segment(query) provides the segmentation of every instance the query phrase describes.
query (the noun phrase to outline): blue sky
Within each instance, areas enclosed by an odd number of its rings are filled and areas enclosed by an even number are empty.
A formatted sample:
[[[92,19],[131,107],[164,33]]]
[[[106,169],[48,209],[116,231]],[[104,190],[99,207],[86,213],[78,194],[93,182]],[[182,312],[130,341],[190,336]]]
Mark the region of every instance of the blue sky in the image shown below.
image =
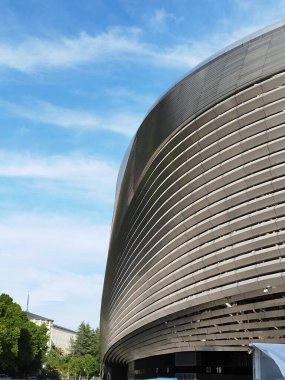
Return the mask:
[[[28,291],[30,295],[30,311],[54,319],[56,323],[75,330],[83,319],[95,327],[99,324],[100,302],[112,215],[117,172],[125,151],[134,133],[153,104],[168,88],[204,59],[236,40],[267,25],[282,19],[285,13],[285,1],[238,0],[55,0],[0,0],[0,264],[1,292],[8,293],[25,308]]]

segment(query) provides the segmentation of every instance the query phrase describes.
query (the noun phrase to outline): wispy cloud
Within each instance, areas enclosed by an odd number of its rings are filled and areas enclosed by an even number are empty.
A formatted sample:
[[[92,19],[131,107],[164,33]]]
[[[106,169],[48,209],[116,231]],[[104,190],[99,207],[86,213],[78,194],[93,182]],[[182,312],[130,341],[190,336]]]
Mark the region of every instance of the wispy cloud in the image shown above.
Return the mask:
[[[164,30],[168,25],[174,22],[174,23],[178,23],[182,21],[183,19],[179,17],[172,13],[168,12],[163,8],[154,11],[154,13],[150,19],[150,25],[155,29],[160,29]]]
[[[101,62],[107,59],[115,61],[126,60],[146,63],[150,65],[157,65],[167,67],[190,68],[195,64],[201,60],[200,55],[196,57],[196,52],[191,49],[192,41],[187,41],[183,44],[163,48],[143,41],[143,34],[141,30],[137,28],[114,28],[106,32],[95,36],[91,36],[86,33],[81,33],[78,37],[70,38],[61,37],[57,40],[47,40],[30,37],[17,44],[9,45],[0,42],[0,67],[12,69],[28,73],[48,69],[73,68],[79,65],[95,62]],[[181,54],[181,57],[177,57],[177,53]],[[92,120],[93,124],[98,120]]]
[[[103,274],[81,274],[69,272],[62,270],[54,272],[48,272],[44,270],[40,270],[31,272],[35,286],[30,291],[30,310],[54,319],[56,323],[70,328],[77,329],[80,322],[84,320],[95,327],[99,326],[100,310],[103,282],[104,278]]]
[[[155,101],[153,94],[144,92],[140,92],[133,89],[132,90],[128,88],[121,86],[123,87],[107,87],[104,91],[114,104],[117,108],[122,103],[126,108],[126,105],[132,105],[135,109],[140,108],[149,108],[150,104],[151,104]],[[88,94],[89,98],[93,95]]]
[[[106,225],[100,225],[86,219],[53,214],[16,214],[0,219],[0,262],[1,291],[12,295],[23,307],[28,291],[30,291],[30,311],[55,319],[57,324],[62,324],[68,327],[76,328],[80,320],[89,320],[94,326],[98,325],[101,294],[104,270],[107,256],[110,227]]]
[[[13,297],[15,301],[21,305],[24,310],[26,309],[26,302],[29,291],[29,311],[49,318],[53,319],[56,324],[76,330],[82,320],[88,322],[95,328],[99,325],[101,297],[102,296],[103,278],[103,274],[80,274],[65,270],[61,268],[55,271],[49,269],[49,263],[53,258],[46,257],[46,268],[41,268],[33,267],[26,265],[19,265],[14,261],[13,263],[3,262],[3,258],[0,255],[1,263],[0,271],[1,281],[1,292],[9,294]],[[10,270],[12,265],[13,271]]]
[[[261,0],[256,2],[249,0],[234,0],[233,3],[236,7],[238,11],[245,12],[250,12],[255,11],[255,14],[249,13],[252,19],[256,18],[262,21],[272,20],[272,18],[278,19],[282,16],[281,12],[285,10],[285,5],[284,0],[274,0],[274,6],[269,2],[265,0]],[[262,9],[262,12],[259,11]]]
[[[72,109],[58,106],[45,101],[35,100],[31,100],[28,105],[21,104],[17,104],[5,101],[0,102],[1,107],[10,113],[25,119],[35,122],[53,125],[64,128],[69,128],[87,132],[98,130],[107,130],[128,136],[132,136],[134,134],[142,120],[142,115],[138,114],[118,113],[115,112],[103,117],[97,115],[87,110],[81,109]]]
[[[11,41],[4,40],[0,41],[0,67],[19,71],[27,73],[31,73],[43,70],[73,68],[84,64],[108,62],[129,61],[142,62],[151,65],[155,65],[186,69],[215,51],[225,46],[232,38],[228,36],[224,40],[225,34],[221,28],[212,30],[211,34],[191,41],[191,35],[184,34],[180,43],[172,45],[153,43],[149,43],[146,31],[138,27],[129,27],[115,26],[97,34],[89,34],[84,31],[72,37],[60,35],[52,38],[41,38],[33,36],[24,36],[20,39]],[[235,17],[227,20],[228,24],[227,33],[230,29],[230,35],[235,35],[242,25],[250,29],[255,29],[279,19],[284,11],[284,4],[283,0],[278,0],[273,4],[264,2],[260,3],[244,0],[236,0],[233,2],[236,12]],[[184,20],[180,16],[165,9],[161,8],[154,10],[149,22],[154,27],[163,28],[173,22],[178,23]],[[197,44],[208,47],[204,54],[202,49],[194,49]],[[218,47],[214,42],[219,41]],[[176,53],[182,54],[177,58]],[[250,18],[243,14],[250,14]],[[208,43],[205,44],[205,37]],[[239,34],[239,38],[244,36]]]
[[[26,179],[29,187],[39,188],[41,192],[46,191],[52,191],[56,194],[61,193],[78,196],[84,198],[90,197],[94,200],[112,203],[114,198],[115,186],[118,168],[116,164],[90,156],[84,156],[80,154],[39,156],[28,152],[18,153],[8,152],[4,150],[0,150],[0,177],[19,178]]]
[[[76,65],[98,60],[107,55],[114,55],[119,52],[129,53],[133,53],[141,49],[141,46],[136,46],[137,29],[133,28],[128,28],[128,33],[123,33],[119,28],[115,28],[105,33],[102,33],[97,36],[91,36],[84,32],[74,38],[60,37],[56,40],[42,39],[35,37],[28,37],[17,43],[9,44],[2,42],[0,44],[0,64],[1,66],[25,72],[30,72],[38,70],[45,69],[72,67]]]
[[[79,65],[106,61],[111,62],[124,61],[131,61],[170,68],[189,69],[219,49],[236,39],[236,34],[242,30],[238,27],[229,34],[218,31],[207,38],[207,42],[203,39],[193,40],[184,36],[183,42],[172,46],[161,46],[145,41],[143,31],[138,28],[121,28],[117,27],[95,36],[90,35],[84,32],[74,38],[59,37],[55,40],[41,39],[33,37],[24,38],[21,42],[8,44],[0,41],[0,67],[4,68],[13,69],[27,73],[42,70],[66,68],[73,68]],[[153,16],[158,22],[162,23],[172,15],[160,10]],[[85,115],[85,125],[97,124],[97,119],[90,118]],[[248,25],[250,30],[254,29],[257,25]],[[259,26],[264,26],[266,21],[262,21]],[[244,36],[239,34],[239,38]]]
[[[5,219],[0,219],[0,239],[1,245],[0,252],[0,256],[4,255],[7,262],[9,256],[13,260],[15,264],[23,265],[27,262],[32,263],[39,267],[45,267],[47,258],[49,259],[48,265],[49,269],[77,268],[79,272],[83,270],[83,264],[93,264],[92,269],[101,271],[104,268],[107,251],[110,226],[97,224],[87,219],[66,216],[54,214],[24,214],[6,215]]]
[[[12,113],[32,121],[55,125],[60,126],[66,128],[76,128],[80,129],[87,130],[98,128],[99,124],[99,120],[96,116],[89,112],[84,110],[77,110],[60,107],[54,105],[50,103],[42,101],[34,101],[28,106],[6,102],[1,103],[3,106]]]
[[[0,66],[25,72],[31,72],[48,69],[74,67],[78,65],[92,62],[101,61],[107,57],[122,59],[127,55],[131,56],[145,52],[147,54],[147,47],[139,40],[138,36],[140,32],[138,28],[113,28],[107,32],[92,36],[84,32],[73,38],[69,38],[61,36],[56,40],[42,39],[34,37],[28,37],[17,43],[9,44],[0,41]]]

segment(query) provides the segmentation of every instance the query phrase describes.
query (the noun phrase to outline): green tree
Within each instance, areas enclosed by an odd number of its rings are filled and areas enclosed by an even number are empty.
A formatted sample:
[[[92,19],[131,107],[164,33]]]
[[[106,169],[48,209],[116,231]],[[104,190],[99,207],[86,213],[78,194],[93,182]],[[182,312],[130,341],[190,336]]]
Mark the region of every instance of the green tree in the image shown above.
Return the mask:
[[[82,361],[84,373],[87,378],[88,379],[92,378],[91,377],[96,375],[99,374],[100,367],[100,363],[95,356],[89,354],[84,356],[83,357],[83,363]]]
[[[1,294],[0,297],[0,372],[7,372],[12,375],[23,375],[29,372],[36,371],[41,368],[43,358],[46,352],[48,339],[47,334],[47,330],[45,326],[38,326],[29,320],[26,314],[17,303],[15,303],[9,295]]]
[[[86,355],[79,356],[77,357],[73,357],[70,359],[69,366],[69,372],[71,376],[77,378],[84,377],[88,379],[89,379],[93,376],[97,375],[99,372],[99,370],[97,358],[89,354]]]
[[[80,356],[76,357],[71,357],[70,361],[69,362],[69,368],[70,374],[72,377],[79,378],[83,375],[83,359],[82,361],[83,356]]]
[[[20,337],[21,332],[21,328],[25,320],[20,306],[13,302],[12,298],[5,294],[1,294],[0,297],[0,370],[14,373],[16,372],[18,352],[18,344]]]
[[[76,357],[82,356],[88,354],[93,354],[95,350],[94,343],[95,342],[94,335],[94,330],[90,327],[89,323],[82,322],[79,327],[78,329],[76,338],[72,346],[72,352],[73,356],[78,356]]]
[[[64,355],[63,351],[59,348],[56,347],[52,347],[48,352],[45,358],[45,364],[44,362],[45,372],[46,376],[52,378],[58,378],[68,376],[68,360],[69,360],[68,356]]]
[[[38,326],[33,322],[28,320],[22,327],[18,344],[18,356],[17,360],[19,372],[23,374],[23,373],[36,372],[41,368],[47,348],[48,337],[47,334],[47,329],[45,325]]]
[[[72,342],[71,349],[71,354],[73,358],[71,368],[77,373],[73,373],[73,376],[78,376],[83,375],[89,377],[99,374],[100,366],[100,329],[98,328],[94,330],[90,327],[89,323],[82,322],[79,327],[77,333],[76,339]]]
[[[63,351],[58,348],[53,348],[47,353],[45,361],[45,375],[52,378],[73,377],[77,379],[83,377],[89,379],[93,376],[99,374],[100,368],[100,330],[97,328],[96,330],[92,329],[88,323],[82,322],[79,327],[76,338],[71,345],[70,354],[64,354]]]

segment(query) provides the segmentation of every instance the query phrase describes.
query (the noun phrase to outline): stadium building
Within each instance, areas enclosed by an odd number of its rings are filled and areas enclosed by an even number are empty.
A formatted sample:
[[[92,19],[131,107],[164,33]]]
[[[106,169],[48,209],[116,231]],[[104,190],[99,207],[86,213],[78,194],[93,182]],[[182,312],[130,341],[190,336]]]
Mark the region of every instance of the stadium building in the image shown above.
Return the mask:
[[[197,67],[175,85],[159,100],[146,117],[134,137],[120,170],[101,309],[102,348],[105,366],[105,378],[109,380],[172,378],[187,380],[193,379],[252,380],[252,358],[248,351],[251,342],[285,343],[285,123],[285,24],[280,22],[228,47]]]

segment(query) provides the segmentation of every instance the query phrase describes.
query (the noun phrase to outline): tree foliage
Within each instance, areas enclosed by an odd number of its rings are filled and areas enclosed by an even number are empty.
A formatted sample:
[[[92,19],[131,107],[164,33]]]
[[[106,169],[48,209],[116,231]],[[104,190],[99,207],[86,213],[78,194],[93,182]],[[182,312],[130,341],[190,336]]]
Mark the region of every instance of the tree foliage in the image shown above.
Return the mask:
[[[94,375],[98,375],[100,370],[100,329],[98,328],[94,330],[90,327],[89,323],[82,322],[79,327],[77,333],[76,339],[72,342],[71,347],[71,354],[73,358],[72,364],[72,368],[76,369],[77,374],[83,375],[89,378]]]
[[[51,349],[46,356],[45,367],[46,376],[54,378],[71,377],[76,379],[85,378],[89,379],[93,376],[99,375],[100,367],[100,329],[92,329],[88,323],[82,322],[78,329],[76,339],[71,344],[70,353],[65,355],[63,352],[56,348]]]
[[[82,322],[79,327],[77,332],[77,336],[75,340],[71,346],[71,352],[73,356],[77,356],[92,355],[97,357],[100,356],[100,332],[99,327],[95,330],[90,327],[89,323]]]
[[[17,303],[15,303],[9,295],[1,294],[0,297],[0,372],[6,372],[12,375],[23,375],[27,373],[39,370],[42,364],[43,358],[47,349],[48,336],[47,335],[47,330],[45,326],[38,326],[29,320],[26,314]]]
[[[38,326],[29,320],[26,314],[17,303],[15,303],[9,295],[1,294],[0,297],[0,373],[7,373],[14,376],[24,376],[28,374],[38,372],[44,366],[46,375],[51,378],[61,378],[70,376],[76,378],[84,377],[88,379],[95,375],[98,375],[100,370],[100,330],[91,328],[89,324],[82,322],[79,326],[76,339],[72,342],[69,354],[64,354],[64,352],[58,348],[53,348],[47,352],[47,344],[48,340],[47,329],[45,325]]]
[[[45,369],[45,373],[48,378],[54,378],[67,377],[68,375],[68,365],[69,357],[66,355],[64,353],[60,348],[54,347],[48,351],[48,352],[45,359],[45,363],[44,365]]]
[[[96,357],[89,354],[80,356],[74,357],[72,357],[70,361],[70,375],[76,378],[87,377],[85,378],[89,379],[93,376],[99,374],[99,363]]]

